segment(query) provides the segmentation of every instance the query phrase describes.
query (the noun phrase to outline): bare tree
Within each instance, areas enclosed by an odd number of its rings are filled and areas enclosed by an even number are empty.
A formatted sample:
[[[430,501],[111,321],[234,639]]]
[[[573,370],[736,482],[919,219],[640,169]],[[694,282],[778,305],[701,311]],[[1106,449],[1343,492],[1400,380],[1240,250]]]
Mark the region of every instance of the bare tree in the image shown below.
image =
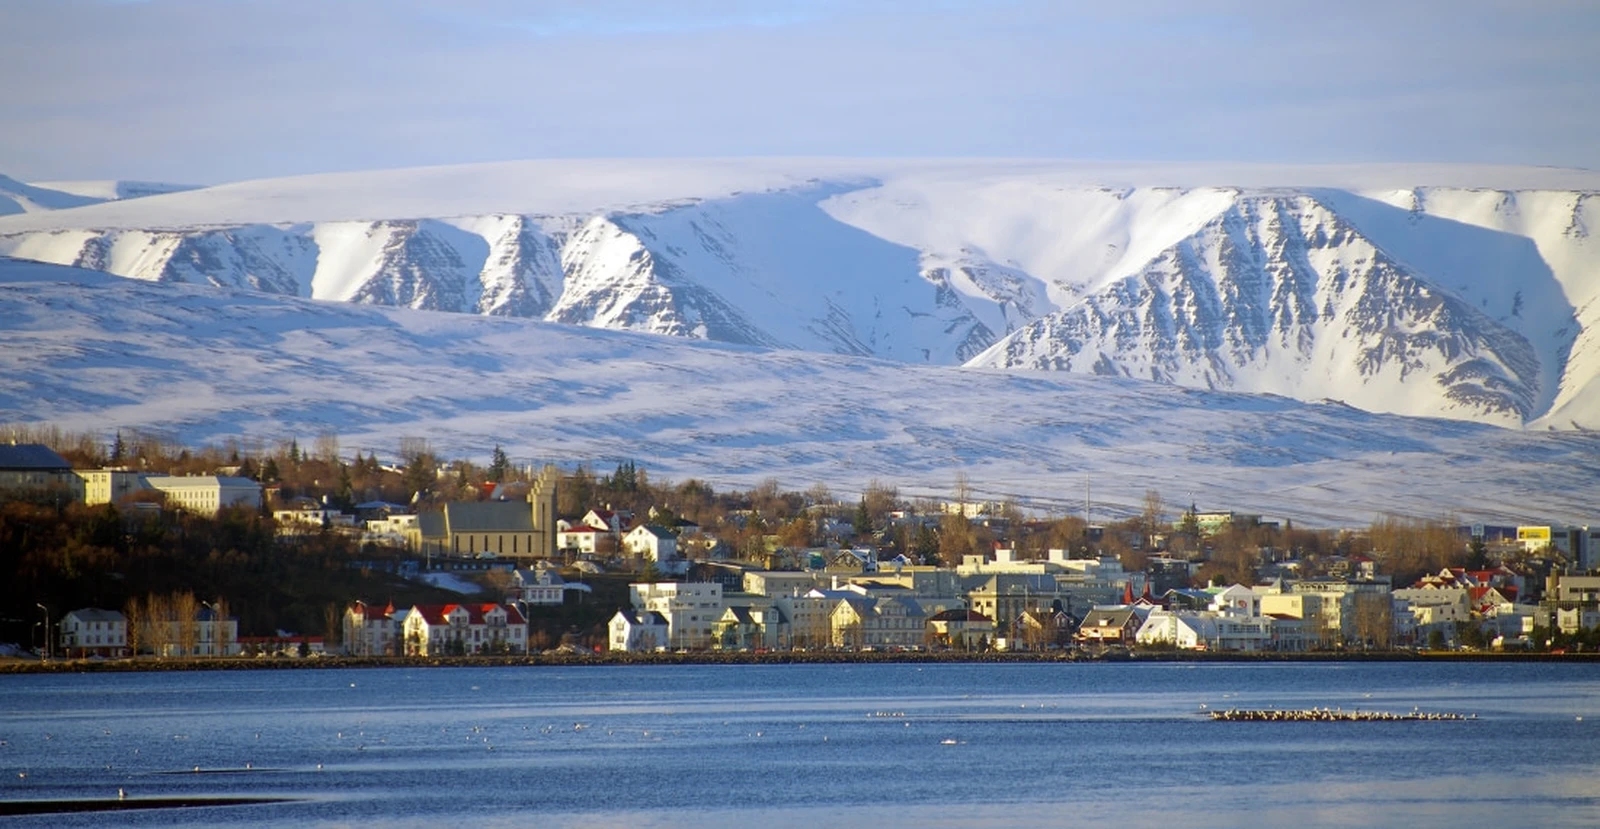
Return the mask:
[[[198,613],[199,605],[192,592],[173,593],[170,600],[171,612],[176,621],[177,641],[181,656],[193,656],[197,654],[200,637]],[[217,626],[213,623],[213,636]]]
[[[1163,501],[1159,492],[1154,489],[1148,489],[1144,496],[1141,518],[1146,550],[1155,549],[1155,536],[1161,532],[1165,521],[1165,510]]]
[[[894,487],[882,483],[876,479],[872,479],[868,484],[862,495],[862,499],[866,506],[869,516],[875,525],[881,524],[887,517],[890,512],[896,509],[898,501],[898,490]]]
[[[316,458],[330,464],[336,464],[339,460],[340,441],[337,432],[329,430],[319,433],[314,442],[314,453]]]
[[[152,652],[159,657],[171,655],[176,643],[176,621],[172,615],[171,604],[168,597],[150,593],[146,598],[143,620],[146,641],[150,644]]]

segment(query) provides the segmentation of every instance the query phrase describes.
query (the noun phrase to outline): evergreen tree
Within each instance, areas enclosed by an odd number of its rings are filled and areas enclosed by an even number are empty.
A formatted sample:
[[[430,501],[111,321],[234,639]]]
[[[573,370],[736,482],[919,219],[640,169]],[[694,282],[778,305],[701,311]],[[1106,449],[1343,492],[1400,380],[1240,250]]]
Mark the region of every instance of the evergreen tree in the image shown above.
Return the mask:
[[[488,473],[489,480],[497,483],[504,482],[510,470],[509,458],[497,443],[493,451],[491,464]]]
[[[354,510],[355,502],[354,487],[349,467],[341,462],[340,467],[340,477],[337,490],[332,500],[332,504],[344,512],[348,513]]]
[[[1195,505],[1191,504],[1190,508],[1184,513],[1180,521],[1179,532],[1191,540],[1198,540],[1200,533],[1197,515],[1197,509]]]
[[[109,462],[111,466],[119,466],[123,464],[126,458],[126,448],[120,430],[117,430],[112,448]]]
[[[272,483],[279,480],[280,474],[275,458],[268,457],[262,467],[260,477],[260,483]]]
[[[857,535],[867,535],[873,530],[870,511],[864,497],[859,502],[853,518],[853,527]]]

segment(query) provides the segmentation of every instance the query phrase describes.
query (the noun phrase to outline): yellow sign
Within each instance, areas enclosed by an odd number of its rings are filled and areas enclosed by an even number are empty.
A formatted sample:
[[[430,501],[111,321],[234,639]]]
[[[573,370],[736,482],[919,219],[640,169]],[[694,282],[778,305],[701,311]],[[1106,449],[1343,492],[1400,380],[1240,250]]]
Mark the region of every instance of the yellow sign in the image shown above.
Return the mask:
[[[1524,541],[1549,541],[1551,537],[1551,532],[1549,527],[1518,527],[1518,539]]]

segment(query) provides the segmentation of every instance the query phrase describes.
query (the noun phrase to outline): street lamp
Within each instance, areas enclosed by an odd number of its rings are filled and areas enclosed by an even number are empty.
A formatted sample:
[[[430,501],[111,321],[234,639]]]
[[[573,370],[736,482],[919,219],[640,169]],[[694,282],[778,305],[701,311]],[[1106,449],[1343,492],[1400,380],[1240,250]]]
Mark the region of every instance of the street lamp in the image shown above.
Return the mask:
[[[43,612],[44,638],[43,648],[44,652],[44,658],[47,662],[51,655],[52,651],[50,639],[50,620],[48,608],[40,602],[35,605]]]

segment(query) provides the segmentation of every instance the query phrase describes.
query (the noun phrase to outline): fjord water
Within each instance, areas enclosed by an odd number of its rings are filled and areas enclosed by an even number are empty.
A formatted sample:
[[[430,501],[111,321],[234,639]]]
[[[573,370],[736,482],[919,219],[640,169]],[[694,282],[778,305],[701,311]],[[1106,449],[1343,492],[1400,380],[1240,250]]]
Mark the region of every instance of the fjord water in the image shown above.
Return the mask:
[[[44,815],[10,819],[15,825],[126,826],[668,826],[1031,826],[1444,825],[1600,826],[1600,663],[1356,663],[1154,663],[408,668],[8,676],[0,679],[0,798],[7,801],[195,796],[268,796],[294,799],[262,805]],[[1402,712],[1417,709],[1478,715],[1464,722],[1222,723],[1204,716],[1209,708],[1324,707]]]

